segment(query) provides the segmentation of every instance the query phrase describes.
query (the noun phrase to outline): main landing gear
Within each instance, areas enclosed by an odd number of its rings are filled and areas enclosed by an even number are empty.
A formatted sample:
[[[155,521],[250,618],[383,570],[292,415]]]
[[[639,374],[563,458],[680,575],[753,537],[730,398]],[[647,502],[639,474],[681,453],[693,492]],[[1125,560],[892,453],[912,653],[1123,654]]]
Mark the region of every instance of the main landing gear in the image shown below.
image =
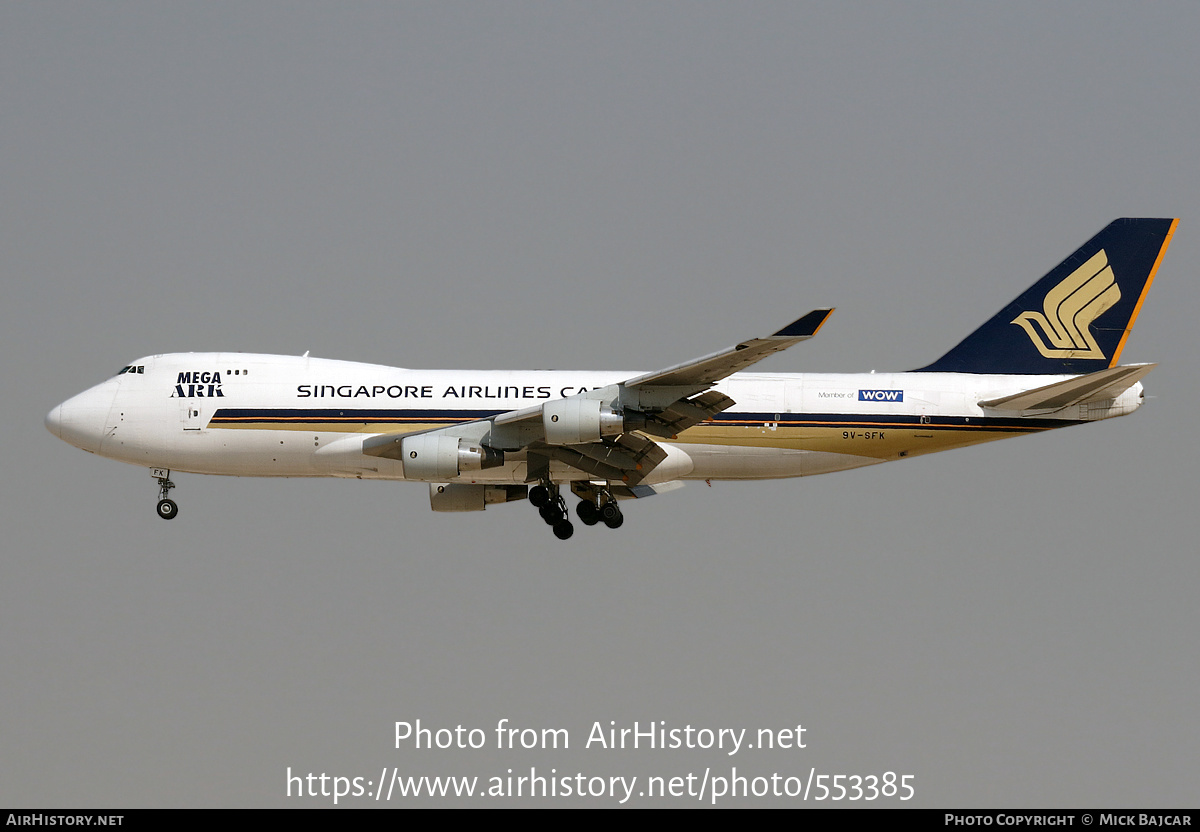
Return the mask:
[[[573,524],[569,520],[565,501],[560,494],[557,485],[550,483],[531,487],[528,497],[529,501],[539,510],[539,514],[547,524],[552,526],[555,536],[562,540],[572,537],[574,530]]]
[[[156,477],[160,489],[159,496],[160,498],[157,504],[157,513],[160,518],[168,520],[173,519],[178,515],[178,507],[175,501],[168,498],[169,491],[174,488],[175,484],[169,479],[169,471],[165,471],[164,476]]]
[[[575,491],[582,498],[575,510],[578,516],[585,525],[592,526],[601,521],[610,528],[618,528],[624,523],[624,517],[615,498],[607,488],[589,487]],[[543,520],[553,527],[554,534],[560,539],[565,540],[573,536],[574,528],[570,521],[565,501],[558,486],[552,483],[542,483],[530,489],[528,499],[537,508]]]
[[[597,499],[584,498],[577,506],[576,511],[581,521],[590,527],[602,521],[610,528],[617,529],[624,523],[623,515],[615,499],[606,491],[597,493]]]

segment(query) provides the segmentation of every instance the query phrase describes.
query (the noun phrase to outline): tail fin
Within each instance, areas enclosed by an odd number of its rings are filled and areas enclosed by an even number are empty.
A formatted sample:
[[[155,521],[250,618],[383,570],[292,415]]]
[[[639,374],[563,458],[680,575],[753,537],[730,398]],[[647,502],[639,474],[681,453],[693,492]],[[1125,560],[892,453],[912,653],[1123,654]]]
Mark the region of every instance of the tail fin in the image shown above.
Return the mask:
[[[1171,219],[1122,218],[1111,223],[1010,304],[937,361],[916,371],[1009,374],[1079,374],[1115,366],[1179,220]]]

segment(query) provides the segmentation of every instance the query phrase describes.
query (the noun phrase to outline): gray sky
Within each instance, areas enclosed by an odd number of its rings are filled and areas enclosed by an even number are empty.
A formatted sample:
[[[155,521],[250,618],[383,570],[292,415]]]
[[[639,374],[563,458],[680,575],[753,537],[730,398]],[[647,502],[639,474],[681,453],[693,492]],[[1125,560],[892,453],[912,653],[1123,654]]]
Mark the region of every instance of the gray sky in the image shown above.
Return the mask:
[[[1198,8],[1194,3],[820,4],[291,4],[7,3],[0,7],[0,237],[3,409],[0,589],[0,804],[48,807],[329,805],[329,800],[286,798],[286,770],[376,779],[385,765],[413,775],[607,775],[766,774],[913,774],[920,807],[1148,807],[1196,805],[1197,581],[1195,279],[1200,223]],[[1116,216],[1181,216],[1181,224],[1122,360],[1162,362],[1147,381],[1149,404],[1133,417],[815,479],[689,487],[627,508],[622,530],[582,529],[563,545],[524,504],[461,516],[430,513],[424,485],[177,476],[181,517],[167,525],[154,516],[155,485],[145,471],[78,452],[43,430],[44,412],[141,355],[196,349],[301,354],[412,367],[657,369],[775,329],[815,306],[839,307],[819,337],[761,365],[771,371],[906,370],[932,361]],[[807,749],[786,751],[607,751],[582,748],[593,722],[758,729],[805,725]],[[569,751],[396,750],[393,722],[492,729],[504,717],[515,727],[568,728]],[[688,799],[633,799],[633,806],[692,805]],[[537,805],[616,805],[592,798]],[[723,805],[795,804],[754,798]]]

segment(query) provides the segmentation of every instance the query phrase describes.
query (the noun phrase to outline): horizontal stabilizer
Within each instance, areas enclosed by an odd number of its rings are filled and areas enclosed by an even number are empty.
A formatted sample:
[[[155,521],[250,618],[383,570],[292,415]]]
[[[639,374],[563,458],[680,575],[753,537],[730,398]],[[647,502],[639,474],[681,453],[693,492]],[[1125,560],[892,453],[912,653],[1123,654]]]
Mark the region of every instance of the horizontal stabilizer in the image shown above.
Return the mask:
[[[1150,372],[1157,364],[1126,365],[1102,370],[1008,396],[979,402],[979,406],[992,409],[1018,412],[1033,411],[1052,411],[1073,405],[1116,398]]]

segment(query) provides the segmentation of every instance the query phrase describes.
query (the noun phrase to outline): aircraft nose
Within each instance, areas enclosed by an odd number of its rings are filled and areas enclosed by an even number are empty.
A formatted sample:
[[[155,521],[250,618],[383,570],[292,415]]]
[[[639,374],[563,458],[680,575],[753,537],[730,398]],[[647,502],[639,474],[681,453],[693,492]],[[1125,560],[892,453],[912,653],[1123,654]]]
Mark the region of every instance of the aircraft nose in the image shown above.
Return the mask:
[[[47,429],[54,435],[61,438],[62,418],[62,405],[54,407],[45,418],[44,423]]]
[[[48,413],[44,420],[47,430],[73,446],[98,454],[105,433],[105,424],[115,393],[115,386],[102,384],[63,402]]]

